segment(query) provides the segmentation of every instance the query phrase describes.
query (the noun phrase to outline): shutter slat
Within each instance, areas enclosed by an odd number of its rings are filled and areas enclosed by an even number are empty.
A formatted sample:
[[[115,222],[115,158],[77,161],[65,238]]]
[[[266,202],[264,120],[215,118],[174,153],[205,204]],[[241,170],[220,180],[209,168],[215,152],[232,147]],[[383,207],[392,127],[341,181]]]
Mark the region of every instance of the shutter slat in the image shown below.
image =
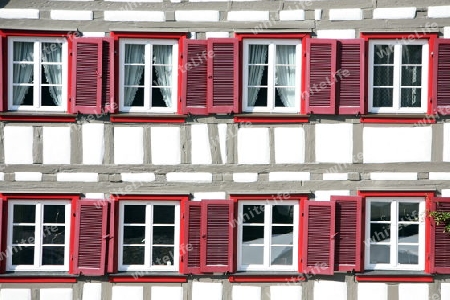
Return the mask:
[[[116,245],[116,236],[117,230],[116,223],[117,225],[115,212],[116,212],[117,201],[110,200],[109,205],[109,223],[108,221],[109,226],[108,230],[109,236],[108,249],[107,256],[108,254],[107,271],[109,273],[113,273],[117,272]]]
[[[450,234],[444,232],[445,224],[436,225],[436,223],[431,217],[431,260],[430,264],[432,273],[443,274],[450,274]],[[432,199],[432,210],[446,212],[450,212],[450,198],[446,197],[436,197]]]
[[[201,222],[201,203],[196,201],[189,201],[186,203],[185,214],[185,235],[187,242],[191,247],[190,251],[186,252],[185,256],[183,260],[184,266],[184,274],[200,274],[200,256]]]
[[[335,221],[335,202],[327,201],[305,201],[305,222],[304,226],[305,234],[305,242],[303,246],[303,272],[308,273],[328,275],[334,274],[334,249]]]
[[[3,86],[5,83],[3,79],[5,77],[3,77],[6,70],[4,70],[3,65],[3,49],[5,49],[6,49],[6,47],[4,48],[3,45],[5,39],[0,35],[0,112],[5,111],[6,111],[8,107],[7,104],[6,100],[7,98],[5,94],[4,96],[4,91]]]
[[[208,111],[211,113],[225,113],[238,112],[238,76],[239,72],[238,61],[238,40],[234,38],[223,38],[219,39],[208,39]]]
[[[449,72],[450,68],[450,39],[436,39],[435,44],[434,74],[433,87],[433,96],[434,100],[433,105],[434,109],[434,113],[438,113],[442,115],[450,115],[450,76]]]
[[[107,112],[114,113],[114,51],[114,42],[113,38],[104,38],[102,42],[102,96],[102,107],[106,113]]]
[[[82,200],[78,202],[76,216],[75,240],[74,267],[74,273],[92,276],[97,276],[104,275],[105,271],[106,248],[107,208],[107,202],[96,200]]]

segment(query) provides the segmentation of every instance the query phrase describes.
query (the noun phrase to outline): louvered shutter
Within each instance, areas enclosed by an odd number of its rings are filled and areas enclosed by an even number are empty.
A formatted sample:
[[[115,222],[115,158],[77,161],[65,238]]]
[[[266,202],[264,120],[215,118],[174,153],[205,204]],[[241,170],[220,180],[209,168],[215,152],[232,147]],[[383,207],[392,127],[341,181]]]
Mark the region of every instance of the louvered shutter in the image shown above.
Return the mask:
[[[336,233],[335,240],[335,271],[350,271],[361,272],[362,270],[361,258],[362,240],[362,197],[352,196],[332,196],[331,201],[335,202]]]
[[[335,244],[334,240],[335,232],[335,202],[329,201],[305,201],[304,233],[303,254],[302,264],[303,262],[303,272],[307,273],[316,274],[330,275],[334,274],[334,264]]]
[[[365,81],[364,68],[365,64],[364,59],[364,39],[350,39],[348,40],[342,40],[338,42],[338,69],[335,77],[337,92],[337,98],[336,102],[339,107],[339,114],[364,114],[364,95]]]
[[[183,258],[184,274],[200,274],[200,257],[201,249],[200,251],[201,228],[201,219],[202,215],[201,210],[201,202],[197,201],[187,201],[186,205],[184,217],[185,217],[185,237],[187,241],[187,244],[191,246],[191,250],[185,253]]]
[[[202,200],[202,225],[201,248],[201,270],[203,273],[220,272],[232,272],[233,262],[233,228],[232,224],[233,214],[233,201],[217,200]]]
[[[106,113],[107,112],[114,113],[114,97],[115,99],[114,90],[114,42],[113,38],[104,38],[102,42],[102,96],[102,107]]]
[[[115,215],[117,203],[119,202],[111,200],[109,203],[109,220],[108,224],[109,226],[108,230],[109,238],[108,245],[108,249],[107,256],[108,254],[107,273],[113,273],[117,272],[117,254],[116,256],[117,246],[116,248],[117,242],[116,238],[117,229],[116,224],[119,224],[116,221],[116,215]]]
[[[5,104],[7,98],[4,94],[5,89],[3,87],[6,83],[6,79],[5,77],[5,81],[3,76],[6,71],[6,70],[3,69],[3,44],[4,40],[2,36],[0,34],[0,112],[6,110],[7,106],[6,102]]]
[[[238,47],[238,40],[234,38],[222,38],[218,39],[208,39],[208,46],[208,113],[225,113],[238,112],[238,93],[239,73],[238,58],[239,54]]]
[[[432,218],[431,223],[431,248],[430,259],[431,273],[446,274],[450,274],[450,234],[444,232],[444,224],[436,225],[436,223]],[[437,211],[450,212],[450,198],[446,197],[437,198],[437,197],[432,199],[432,210]]]
[[[337,41],[329,39],[312,39],[308,38],[306,42],[307,46],[306,84],[306,110],[308,114],[335,114],[336,111],[335,100],[336,91],[335,93],[334,75],[336,71],[336,57]]]
[[[107,213],[107,202],[96,200],[82,200],[78,202],[76,214],[75,243],[73,258],[73,269],[75,274],[81,274],[89,276],[105,275],[106,243]]]
[[[442,115],[450,115],[450,39],[436,39],[435,42],[434,69],[433,90],[433,94],[434,102],[433,100],[434,113],[438,113]]]
[[[188,113],[200,115],[207,114],[207,71],[208,67],[207,42],[206,40],[185,40],[184,44],[182,74],[183,72],[182,95],[182,103],[183,113]]]

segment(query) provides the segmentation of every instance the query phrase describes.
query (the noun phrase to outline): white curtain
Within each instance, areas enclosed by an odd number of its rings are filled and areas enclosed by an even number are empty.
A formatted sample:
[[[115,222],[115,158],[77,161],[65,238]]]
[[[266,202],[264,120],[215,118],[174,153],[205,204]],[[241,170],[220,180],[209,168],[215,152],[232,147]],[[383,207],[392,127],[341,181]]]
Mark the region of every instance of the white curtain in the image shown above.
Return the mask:
[[[125,57],[124,92],[124,106],[131,106],[135,98],[136,93],[144,71],[144,62],[143,58],[145,54],[144,45],[140,45],[127,44],[125,47]]]
[[[42,58],[45,76],[47,81],[50,84],[49,88],[50,94],[55,105],[59,106],[62,105],[62,90],[61,86],[62,82],[62,55],[61,46],[62,45],[58,44],[59,47],[55,50],[49,51],[42,51]],[[47,49],[51,47],[49,46],[47,47],[43,47],[43,49]],[[59,64],[46,64],[48,63],[61,63]]]
[[[31,83],[33,72],[34,65],[31,63],[16,64],[13,67],[13,83],[18,83],[27,84]],[[14,42],[14,61],[28,62],[32,62],[33,56],[33,50],[34,44],[30,42]],[[28,86],[13,86],[13,105],[21,105],[23,102],[28,91],[32,87]]]
[[[160,88],[161,93],[164,101],[167,107],[172,107],[172,91],[171,87],[172,69],[172,45],[154,45],[153,48],[153,55],[154,59],[153,63],[158,64],[154,66],[157,78],[156,77],[156,81],[158,86],[164,86],[164,88]]]
[[[276,73],[276,77],[277,81],[276,86],[282,86],[287,88],[277,88],[282,102],[285,107],[295,107],[295,67],[296,55],[295,46],[285,45],[287,46],[277,46],[276,57],[277,62]]]
[[[260,86],[263,75],[263,72],[266,65],[260,65],[265,63],[267,58],[267,54],[268,46],[266,45],[249,45],[249,63],[248,86],[251,88],[248,88],[248,106],[254,106],[257,100],[257,96],[260,88],[256,88],[253,86]]]

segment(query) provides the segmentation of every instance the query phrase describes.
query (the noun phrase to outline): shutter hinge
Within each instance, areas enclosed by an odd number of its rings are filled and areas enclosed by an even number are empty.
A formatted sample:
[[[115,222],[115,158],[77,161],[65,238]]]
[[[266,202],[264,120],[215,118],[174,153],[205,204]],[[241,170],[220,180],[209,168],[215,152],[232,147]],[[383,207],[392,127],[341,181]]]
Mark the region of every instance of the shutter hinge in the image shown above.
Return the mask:
[[[431,54],[431,57],[434,57],[434,52],[432,50]]]
[[[184,260],[184,256],[183,254],[180,258],[180,261],[183,262]]]

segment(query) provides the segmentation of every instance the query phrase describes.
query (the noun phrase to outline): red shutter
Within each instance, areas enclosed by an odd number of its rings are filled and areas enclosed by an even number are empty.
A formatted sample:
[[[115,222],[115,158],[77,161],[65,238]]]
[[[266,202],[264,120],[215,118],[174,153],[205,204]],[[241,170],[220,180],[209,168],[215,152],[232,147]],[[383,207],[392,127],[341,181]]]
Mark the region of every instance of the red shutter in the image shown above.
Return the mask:
[[[444,224],[436,225],[436,223],[431,217],[431,246],[430,259],[431,273],[446,274],[450,274],[450,234],[444,232]],[[432,210],[447,212],[450,212],[450,198],[437,197],[432,199]]]
[[[335,76],[336,86],[338,90],[337,95],[337,101],[339,108],[339,114],[364,114],[364,90],[365,84],[364,75],[364,68],[365,64],[364,59],[364,39],[350,39],[348,40],[342,40],[338,42],[339,53],[338,60],[338,69]]]
[[[118,202],[113,200],[109,201],[109,223],[108,221],[109,228],[108,232],[109,236],[108,249],[108,256],[107,273],[113,273],[117,272],[117,257],[116,253],[117,249],[116,247],[117,243],[116,238],[117,234],[116,219],[115,213]]]
[[[335,232],[335,202],[329,201],[305,201],[305,221],[304,225],[305,239],[303,249],[303,272],[307,273],[329,275],[334,275],[334,264],[335,244],[334,240]]]
[[[335,92],[334,75],[336,71],[336,54],[337,44],[336,40],[324,39],[315,39],[307,38],[307,55],[306,78],[306,111],[310,114],[335,114],[336,110],[335,103]]]
[[[102,107],[106,113],[107,112],[113,113],[114,111],[114,57],[114,42],[113,38],[104,38],[102,44],[103,49],[102,50]]]
[[[332,196],[330,200],[336,203],[336,226],[335,230],[337,234],[335,238],[335,271],[350,271],[361,272],[362,270],[361,258],[362,236],[362,197],[352,196]]]
[[[106,247],[107,209],[108,207],[107,202],[99,200],[82,200],[78,202],[76,215],[75,240],[75,244],[73,258],[74,274],[81,274],[89,276],[104,275],[105,271]]]
[[[7,84],[4,82],[3,78],[5,78],[5,82],[7,77],[3,77],[5,71],[6,72],[8,70],[4,70],[3,67],[3,48],[5,49],[8,49],[5,47],[3,47],[3,45],[4,40],[0,34],[0,112],[6,110],[7,106],[6,101],[7,98],[5,94],[4,93],[5,89],[2,87]]]
[[[201,222],[201,202],[197,201],[186,201],[185,218],[185,239],[187,240],[187,244],[191,246],[191,250],[186,252],[183,258],[184,270],[185,274],[200,274],[200,256]]]
[[[232,272],[233,264],[233,228],[232,224],[233,216],[233,201],[219,200],[202,200],[202,225],[201,248],[201,270],[203,273],[222,272]]]
[[[183,81],[182,86],[182,103],[183,113],[188,113],[200,115],[207,114],[207,65],[208,65],[207,44],[207,40],[190,40],[186,39],[184,44],[182,72]]]
[[[234,38],[217,38],[217,39],[208,39],[208,112],[213,113],[225,113],[238,112],[239,71],[238,58],[239,54],[238,47],[238,40]]]
[[[73,65],[72,100],[72,110],[74,113],[99,114],[101,113],[102,96],[102,62],[103,58],[102,54],[103,38],[73,38]]]
[[[438,113],[442,115],[450,115],[450,47],[450,39],[435,39],[435,50],[433,87],[433,96],[434,100],[433,103],[434,113]]]

